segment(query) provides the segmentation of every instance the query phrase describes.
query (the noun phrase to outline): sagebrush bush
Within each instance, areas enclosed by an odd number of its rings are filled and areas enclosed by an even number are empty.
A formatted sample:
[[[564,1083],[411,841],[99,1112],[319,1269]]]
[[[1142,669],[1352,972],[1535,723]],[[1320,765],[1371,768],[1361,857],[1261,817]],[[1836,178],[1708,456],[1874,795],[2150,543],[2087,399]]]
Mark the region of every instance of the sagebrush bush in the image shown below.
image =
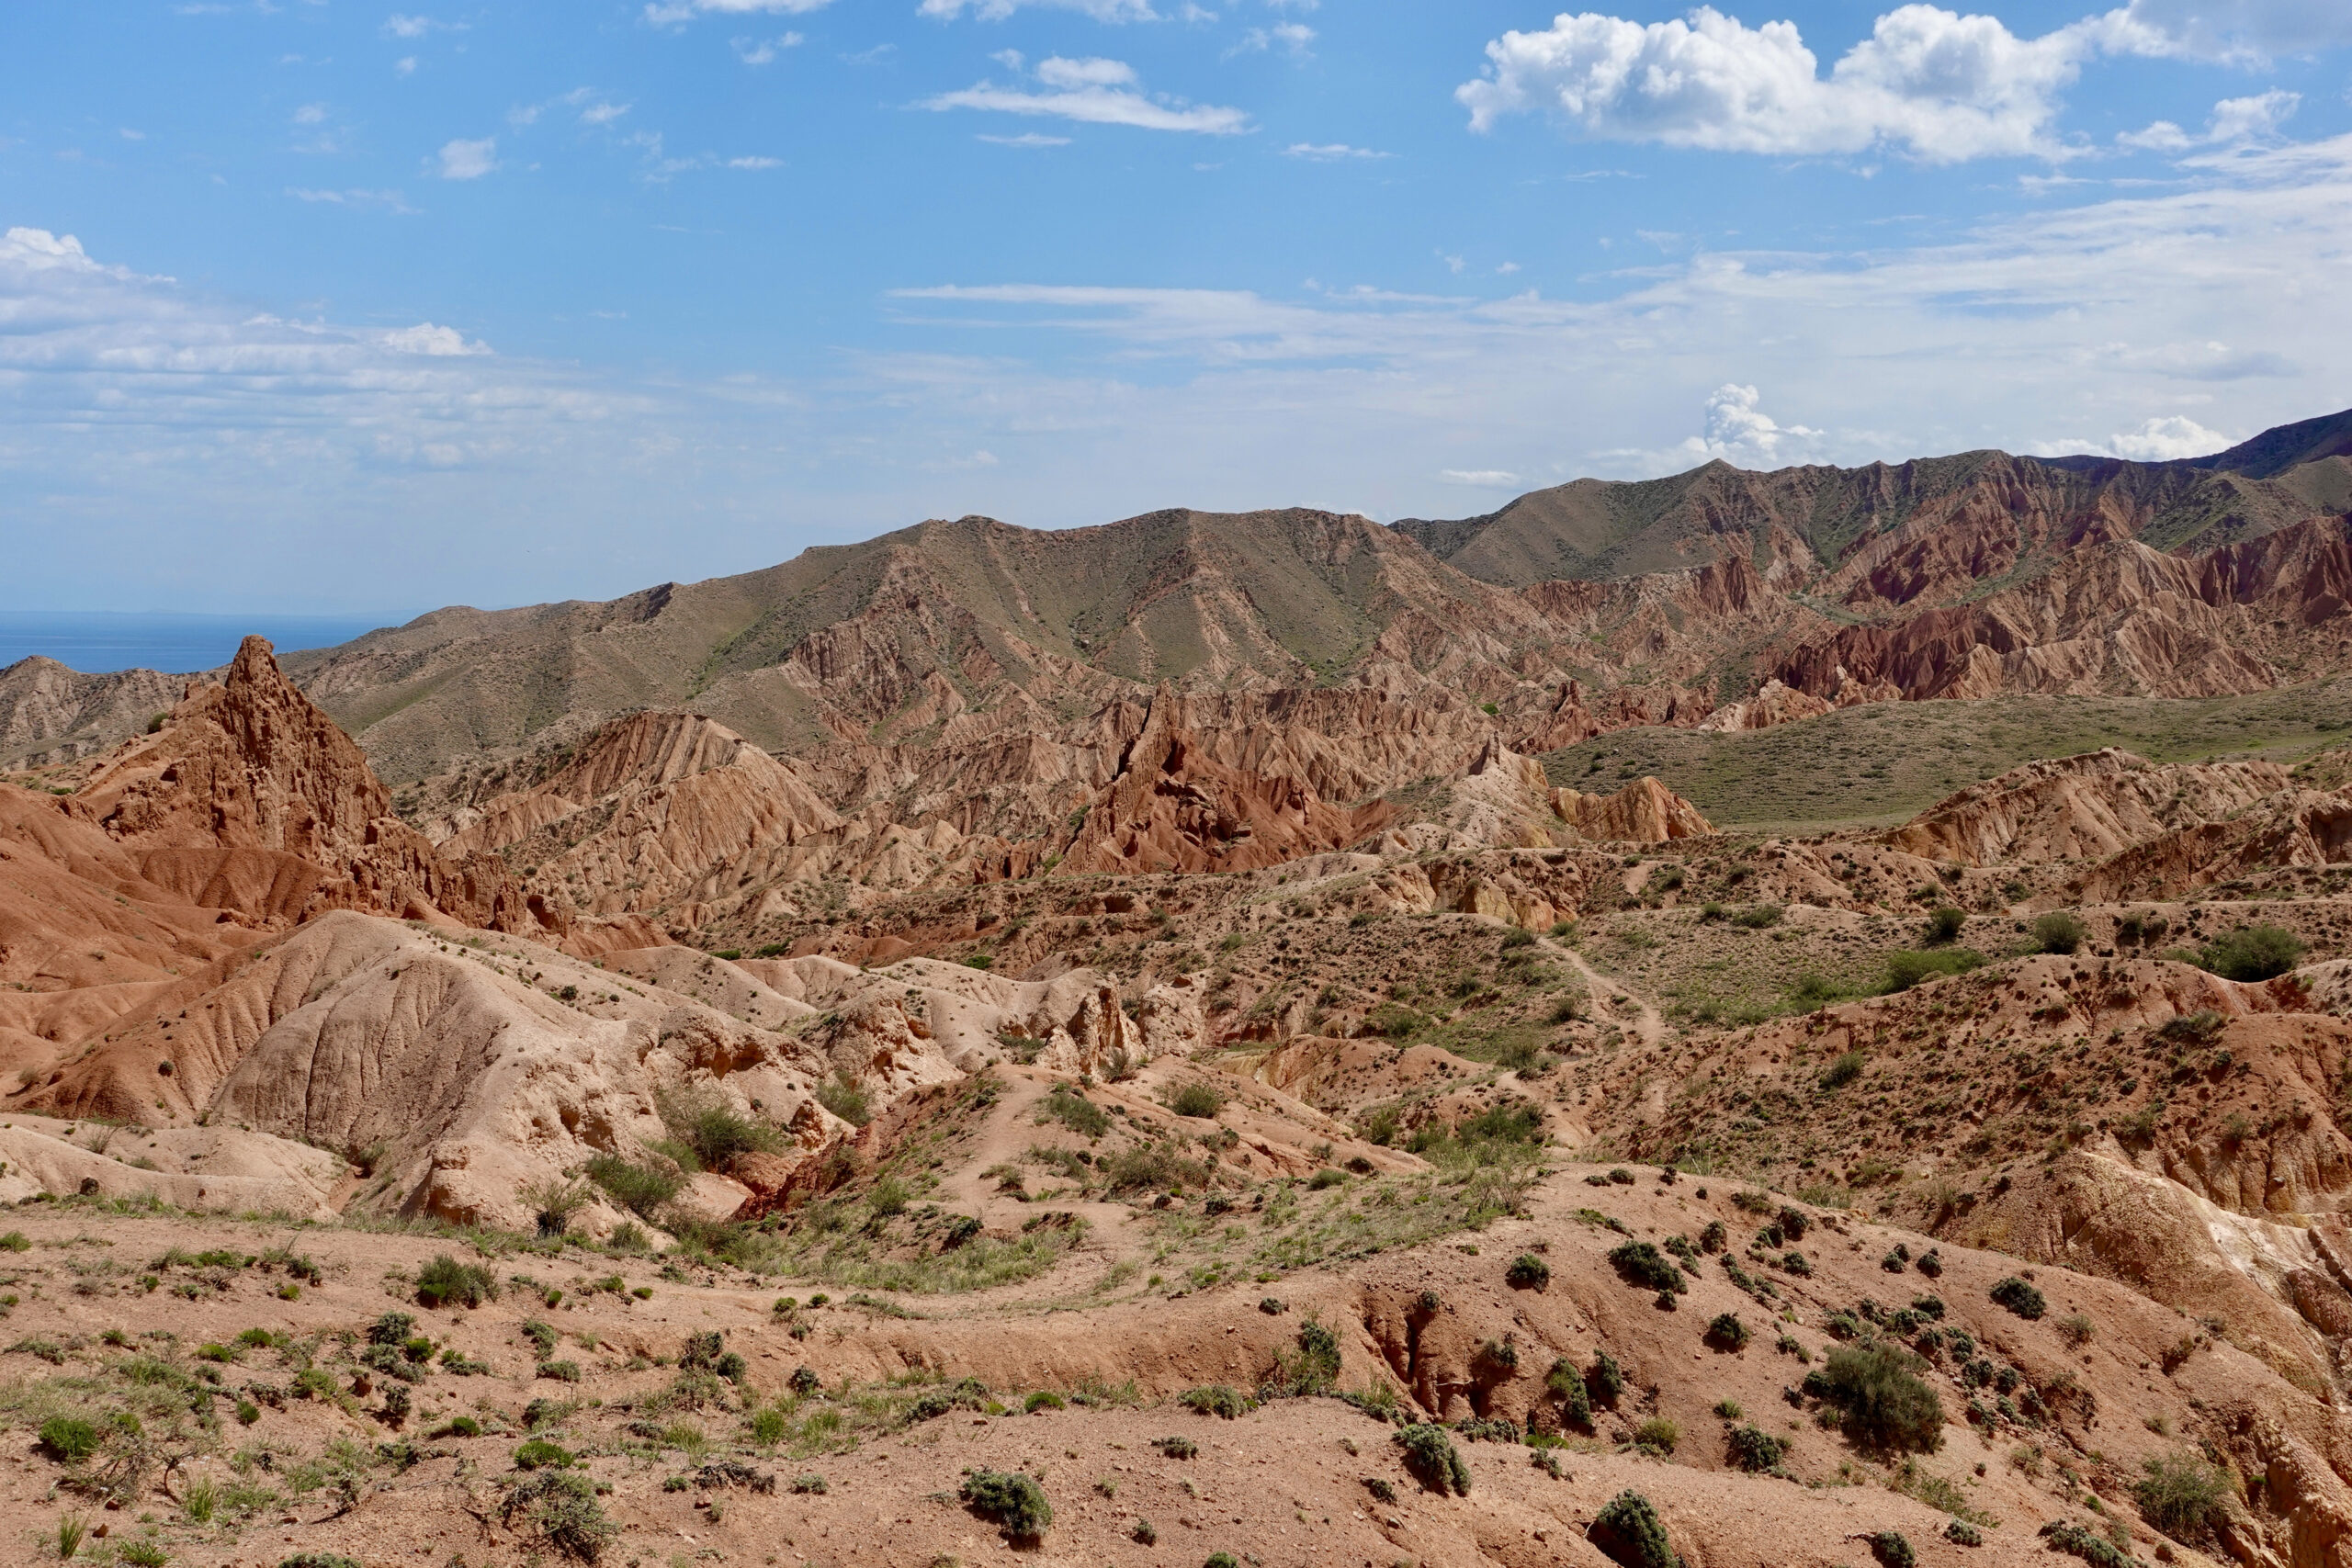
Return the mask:
[[[1668,1261],[1656,1246],[1645,1241],[1634,1240],[1621,1244],[1608,1254],[1608,1260],[1620,1275],[1629,1282],[1659,1292],[1678,1293],[1687,1290],[1687,1280],[1679,1268]]]
[[[1888,954],[1882,989],[1888,993],[1899,993],[1935,977],[1970,972],[1984,964],[1984,956],[1973,949],[1951,947],[1928,952],[1903,950]]]
[[[2275,978],[2297,967],[2307,951],[2307,944],[2292,931],[2272,923],[2256,923],[2210,941],[2197,952],[2197,965],[2227,979],[2242,982],[2255,982]]]
[[[1732,1427],[1725,1435],[1727,1462],[1736,1469],[1752,1473],[1769,1473],[1778,1469],[1786,1456],[1788,1442],[1753,1425]]]
[[[1873,1555],[1883,1568],[1916,1568],[1917,1553],[1908,1540],[1898,1531],[1885,1530],[1870,1535],[1869,1540]]]
[[[2036,918],[2030,929],[2030,938],[2036,949],[2045,953],[2071,956],[2077,952],[2086,939],[2086,930],[2080,919],[2068,911],[2052,911]]]
[[[2012,1276],[1998,1280],[1990,1290],[1990,1299],[2019,1317],[2030,1320],[2037,1320],[2043,1316],[2047,1309],[2046,1298],[2036,1287],[2021,1279]]]
[[[1750,1331],[1736,1313],[1726,1312],[1716,1316],[1709,1324],[1704,1336],[1704,1342],[1718,1349],[1734,1352],[1744,1349],[1750,1340]]]
[[[974,1513],[997,1524],[1008,1538],[1017,1540],[1036,1540],[1050,1526],[1054,1513],[1041,1485],[1033,1478],[1023,1473],[978,1470],[966,1472],[958,1495]]]
[[[1959,937],[1965,924],[1966,915],[1961,908],[1943,905],[1929,911],[1923,935],[1926,942],[1933,947],[1948,944]]]
[[[1226,1419],[1233,1419],[1256,1407],[1250,1397],[1225,1384],[1195,1386],[1179,1395],[1179,1402],[1199,1414],[1215,1416]]]
[[[1442,1494],[1451,1491],[1465,1496],[1471,1488],[1471,1474],[1443,1427],[1430,1423],[1414,1423],[1395,1434],[1392,1440],[1401,1450],[1406,1468],[1429,1490]]]
[[[1823,1369],[1806,1374],[1804,1390],[1840,1410],[1840,1427],[1860,1447],[1876,1450],[1932,1452],[1940,1446],[1943,1413],[1939,1394],[1917,1375],[1924,1361],[1896,1345],[1880,1342],[1863,1346],[1840,1346],[1832,1349]]]
[[[1529,1289],[1542,1291],[1547,1288],[1551,1278],[1551,1270],[1547,1262],[1532,1254],[1522,1253],[1512,1261],[1506,1272],[1506,1283],[1515,1289]]]
[[[1225,1104],[1224,1097],[1216,1086],[1203,1080],[1191,1080],[1176,1088],[1167,1100],[1168,1107],[1179,1116],[1199,1119],[1215,1119]]]
[[[1589,1427],[1591,1423],[1591,1403],[1584,1373],[1566,1357],[1555,1359],[1546,1375],[1545,1383],[1547,1390],[1563,1401],[1563,1418],[1567,1424],[1578,1427]]]
[[[458,1303],[472,1309],[496,1298],[498,1292],[495,1277],[488,1268],[476,1264],[461,1263],[447,1254],[438,1254],[417,1272],[415,1295],[420,1303],[429,1308]]]
[[[632,1162],[616,1155],[597,1155],[587,1163],[588,1177],[621,1206],[650,1221],[654,1218],[657,1211],[673,1200],[684,1186],[684,1173],[654,1164]]]
[[[2189,1543],[2199,1539],[2226,1520],[2231,1490],[2227,1473],[2194,1453],[2144,1461],[2145,1475],[2133,1488],[2133,1496],[2145,1521],[2170,1537]]]
[[[1625,1388],[1625,1380],[1620,1364],[1605,1349],[1596,1352],[1596,1361],[1586,1377],[1592,1402],[1604,1406],[1613,1405]]]
[[[567,1555],[593,1563],[619,1532],[619,1527],[605,1514],[597,1499],[594,1481],[583,1472],[567,1469],[547,1469],[529,1472],[508,1490],[503,1511],[508,1521],[540,1538]]]
[[[1588,1540],[1606,1556],[1624,1568],[1681,1568],[1681,1560],[1674,1551],[1653,1505],[1642,1494],[1629,1489],[1622,1492],[1601,1509],[1588,1530]]]

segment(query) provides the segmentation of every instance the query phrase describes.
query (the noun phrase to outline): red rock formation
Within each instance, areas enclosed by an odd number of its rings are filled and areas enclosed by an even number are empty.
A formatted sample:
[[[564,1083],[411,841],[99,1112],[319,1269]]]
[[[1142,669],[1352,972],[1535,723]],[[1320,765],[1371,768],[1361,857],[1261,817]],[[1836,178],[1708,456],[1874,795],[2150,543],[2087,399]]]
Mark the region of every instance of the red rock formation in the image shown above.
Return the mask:
[[[1394,820],[1397,813],[1384,802],[1345,808],[1326,802],[1301,778],[1248,772],[1214,760],[1197,735],[1179,725],[1173,695],[1164,688],[1156,694],[1143,729],[1128,746],[1105,797],[1091,807],[1062,859],[1065,871],[1228,871],[1251,869],[1357,842]]]
[[[1927,859],[1981,865],[2073,859],[2105,859],[2182,828],[2229,816],[2291,784],[2289,771],[2273,763],[2248,762],[2159,767],[2132,753],[2112,748],[2078,756],[2029,763],[1951,795],[1884,837],[1884,843]]]
[[[389,795],[357,746],[281,674],[264,638],[246,637],[223,683],[195,682],[158,732],[132,741],[96,768],[68,809],[132,852],[143,877],[189,901],[271,924],[292,923],[334,908],[416,917],[441,916],[485,929],[537,932],[558,924],[543,907],[534,907],[494,857],[447,857],[394,815]]]
[[[1610,795],[1588,795],[1566,787],[1553,791],[1553,810],[1586,839],[1600,842],[1661,843],[1679,839],[1712,835],[1716,829],[1696,807],[1651,775],[1631,781]]]

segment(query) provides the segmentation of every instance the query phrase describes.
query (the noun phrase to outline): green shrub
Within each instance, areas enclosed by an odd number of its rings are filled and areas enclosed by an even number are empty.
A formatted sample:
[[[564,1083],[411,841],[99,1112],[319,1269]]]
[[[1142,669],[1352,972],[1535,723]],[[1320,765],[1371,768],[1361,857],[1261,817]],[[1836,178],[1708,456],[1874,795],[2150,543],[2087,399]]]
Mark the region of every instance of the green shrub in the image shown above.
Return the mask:
[[[582,1371],[577,1363],[569,1359],[552,1359],[540,1361],[534,1370],[538,1378],[567,1382],[579,1382],[582,1378]]]
[[[1405,1466],[1428,1490],[1441,1494],[1450,1491],[1465,1496],[1471,1488],[1471,1476],[1459,1453],[1442,1427],[1427,1422],[1408,1425],[1394,1435],[1392,1441],[1401,1450]]]
[[[2132,1559],[2113,1543],[2086,1527],[2070,1520],[2054,1520],[2043,1526],[2038,1534],[2055,1550],[2079,1557],[2098,1568],[2132,1568]]]
[[[1873,1555],[1883,1568],[1916,1568],[1917,1555],[1907,1538],[1894,1529],[1873,1533],[1868,1538]]]
[[[1916,1374],[1926,1363],[1898,1346],[1883,1341],[1865,1346],[1840,1346],[1831,1350],[1824,1369],[1806,1374],[1804,1391],[1840,1409],[1842,1429],[1862,1449],[1932,1452],[1940,1445],[1943,1414],[1939,1394]]]
[[[779,1131],[755,1116],[741,1112],[714,1092],[706,1089],[688,1094],[657,1097],[657,1105],[665,1123],[692,1151],[699,1162],[707,1168],[720,1168],[738,1155],[755,1152],[776,1152],[785,1145]]]
[[[1534,1255],[1522,1253],[1514,1259],[1505,1273],[1506,1283],[1512,1288],[1543,1291],[1547,1288],[1551,1278],[1551,1270],[1547,1262]]]
[[[1066,1408],[1066,1401],[1058,1394],[1049,1390],[1036,1390],[1027,1395],[1022,1405],[1025,1414],[1035,1414],[1042,1410],[1060,1410]]]
[[[1835,1059],[1824,1073],[1821,1081],[1822,1089],[1832,1090],[1840,1089],[1861,1076],[1866,1060],[1862,1052],[1849,1050]]]
[[[21,1253],[28,1251],[31,1247],[30,1241],[22,1231],[13,1230],[0,1235],[0,1251]]]
[[[1899,993],[1934,977],[1965,973],[1982,966],[1985,961],[1983,954],[1972,949],[1952,947],[1927,953],[1902,949],[1888,955],[1882,988],[1886,993]]]
[[[2308,945],[2291,931],[2274,924],[2259,923],[2212,940],[2197,951],[2196,965],[2224,978],[2243,982],[2257,982],[2286,974],[2301,962]]]
[[[499,1290],[492,1270],[481,1265],[461,1263],[447,1254],[439,1254],[419,1270],[416,1281],[416,1299],[428,1308],[454,1303],[474,1308],[496,1298]]]
[[[1945,1538],[1956,1544],[1967,1547],[1982,1546],[1984,1539],[1981,1530],[1969,1522],[1955,1517],[1949,1521],[1944,1530]]]
[[[2195,1541],[2227,1519],[2230,1487],[2227,1473],[2193,1454],[2144,1461],[2145,1476],[2133,1486],[2133,1496],[2145,1521],[2177,1540]]]
[[[1112,1119],[1109,1114],[1069,1084],[1057,1081],[1044,1103],[1044,1111],[1073,1132],[1089,1138],[1100,1138],[1110,1130]]]
[[[1200,1119],[1214,1119],[1224,1107],[1224,1097],[1216,1086],[1202,1080],[1191,1080],[1176,1088],[1167,1101],[1169,1108],[1179,1116]]]
[[[1198,1445],[1193,1439],[1179,1436],[1165,1436],[1153,1440],[1153,1446],[1166,1457],[1182,1460],[1188,1460],[1198,1456]]]
[[[482,1428],[478,1421],[469,1416],[460,1416],[448,1419],[427,1435],[433,1438],[474,1438],[481,1435]]]
[[[320,1551],[304,1551],[282,1559],[277,1568],[362,1568],[361,1564],[350,1558],[337,1554]]]
[[[100,1442],[99,1433],[93,1423],[80,1418],[59,1416],[44,1420],[39,1430],[40,1443],[56,1459],[70,1463],[85,1460],[96,1451]]]
[[[1687,1290],[1687,1281],[1680,1269],[1668,1260],[1652,1243],[1634,1240],[1621,1244],[1607,1255],[1608,1261],[1627,1282],[1665,1292],[1678,1293]]]
[[[1726,1459],[1733,1468],[1753,1473],[1767,1473],[1776,1471],[1784,1460],[1788,1447],[1787,1441],[1753,1425],[1733,1427],[1726,1434]]]
[[[2012,1276],[1998,1280],[1990,1290],[1990,1299],[2021,1318],[2033,1321],[2041,1318],[2047,1310],[2046,1298],[2036,1287],[2021,1279]]]
[[[503,1510],[509,1524],[537,1536],[568,1556],[593,1562],[619,1533],[619,1527],[607,1517],[597,1501],[595,1483],[589,1476],[573,1469],[534,1471],[509,1488]]]
[[[1704,1337],[1705,1344],[1719,1349],[1735,1352],[1744,1349],[1750,1340],[1750,1331],[1736,1313],[1725,1312],[1710,1321]]]
[[[1672,1420],[1662,1416],[1653,1416],[1644,1420],[1634,1429],[1633,1439],[1636,1448],[1647,1451],[1670,1455],[1677,1450],[1679,1438],[1679,1425]]]
[[[684,1173],[648,1163],[631,1162],[615,1155],[599,1155],[590,1159],[586,1169],[590,1179],[621,1206],[649,1221],[684,1187]]]
[[[1674,1551],[1653,1506],[1643,1495],[1630,1489],[1619,1493],[1597,1516],[1587,1532],[1589,1540],[1608,1558],[1626,1568],[1681,1568],[1681,1560]]]
[[[1550,1393],[1562,1399],[1564,1418],[1570,1426],[1588,1428],[1591,1422],[1591,1403],[1584,1374],[1572,1361],[1566,1358],[1555,1359],[1546,1376],[1545,1386]]]
[[[1625,1382],[1622,1369],[1611,1354],[1604,1349],[1597,1351],[1595,1364],[1587,1375],[1587,1382],[1593,1403],[1604,1406],[1612,1406],[1623,1392]]]
[[[1255,1401],[1227,1385],[1216,1384],[1192,1388],[1179,1395],[1179,1402],[1199,1414],[1215,1416],[1226,1419],[1233,1419],[1255,1408]]]
[[[1932,909],[1928,916],[1923,940],[1928,946],[1944,946],[1956,940],[1962,931],[1966,918],[1964,911],[1950,906],[1943,906]]]
[[[1050,1526],[1054,1513],[1040,1483],[1026,1474],[979,1470],[966,1472],[958,1495],[972,1512],[997,1524],[1009,1540],[1035,1541]]]
[[[1744,928],[1759,930],[1768,929],[1780,923],[1783,917],[1783,911],[1780,907],[1767,904],[1752,907],[1730,917],[1731,923]]]
[[[2086,930],[2080,919],[2067,911],[2052,911],[2038,917],[2030,927],[2030,939],[2035,948],[2045,954],[2072,955],[2077,952],[2086,939]]]
[[[826,1495],[829,1491],[829,1484],[824,1475],[812,1472],[797,1476],[790,1484],[790,1491],[797,1495]]]
[[[515,1468],[526,1471],[547,1468],[562,1468],[571,1465],[574,1457],[571,1451],[553,1442],[538,1438],[531,1438],[517,1447],[513,1456]]]
[[[817,1088],[815,1097],[822,1108],[853,1125],[865,1126],[873,1119],[870,1100],[865,1090],[844,1076],[838,1076]]]

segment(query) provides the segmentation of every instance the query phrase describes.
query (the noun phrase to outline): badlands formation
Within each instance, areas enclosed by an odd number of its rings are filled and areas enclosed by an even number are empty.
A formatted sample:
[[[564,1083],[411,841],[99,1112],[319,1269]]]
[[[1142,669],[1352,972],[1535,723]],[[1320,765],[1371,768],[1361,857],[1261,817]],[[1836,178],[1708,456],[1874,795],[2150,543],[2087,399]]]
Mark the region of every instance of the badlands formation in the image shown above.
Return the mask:
[[[1453,523],[1170,512],[1057,536],[969,518],[609,603],[436,615],[283,661],[257,638],[217,672],[87,676],[32,660],[0,676],[0,1554],[152,1564],[1319,1564],[2346,1563],[2352,1551],[2352,415],[2182,464],[2005,457],[1567,486]]]

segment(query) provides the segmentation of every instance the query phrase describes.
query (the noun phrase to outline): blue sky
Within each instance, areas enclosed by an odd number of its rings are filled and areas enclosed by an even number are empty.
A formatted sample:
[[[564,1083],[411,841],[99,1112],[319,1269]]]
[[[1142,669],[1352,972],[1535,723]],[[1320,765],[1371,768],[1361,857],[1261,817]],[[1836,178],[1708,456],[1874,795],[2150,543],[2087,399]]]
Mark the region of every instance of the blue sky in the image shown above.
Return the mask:
[[[1039,527],[1096,523],[1160,506],[1324,505],[1378,516],[1470,514],[1570,477],[1664,474],[1720,456],[1747,466],[1897,458],[1977,446],[2182,457],[2352,401],[2346,263],[2352,236],[2352,11],[2342,0],[2131,0],[2120,8],[2021,2],[1988,14],[1799,3],[1713,11],[1627,5],[1580,15],[1507,0],[669,0],[399,8],[345,0],[163,4],[18,0],[0,26],[0,608],[395,613],[592,595],[773,563],[806,547],[974,511]]]

